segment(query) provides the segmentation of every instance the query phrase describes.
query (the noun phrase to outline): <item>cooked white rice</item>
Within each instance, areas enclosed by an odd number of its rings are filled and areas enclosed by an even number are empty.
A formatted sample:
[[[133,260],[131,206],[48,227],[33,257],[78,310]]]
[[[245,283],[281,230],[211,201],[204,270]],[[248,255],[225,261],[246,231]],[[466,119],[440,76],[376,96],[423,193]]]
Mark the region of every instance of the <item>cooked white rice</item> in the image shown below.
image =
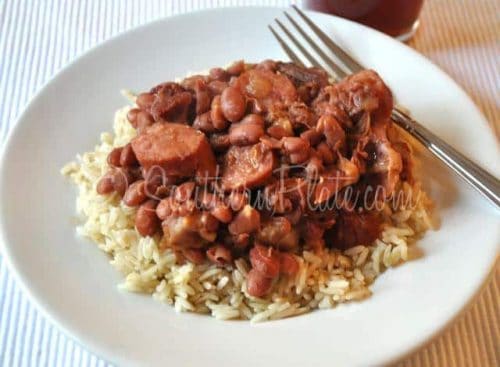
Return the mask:
[[[407,198],[412,198],[411,202],[402,203],[394,210],[386,204],[383,211],[385,219],[384,229],[379,239],[369,246],[356,246],[345,251],[327,250],[320,254],[304,251],[302,255],[296,257],[301,267],[295,277],[279,277],[270,295],[264,298],[254,298],[247,293],[245,277],[250,266],[246,260],[241,258],[236,261],[234,268],[220,268],[210,264],[196,265],[189,263],[178,266],[174,253],[169,250],[159,251],[159,237],[141,237],[134,228],[135,209],[125,206],[117,195],[105,196],[98,195],[95,189],[96,183],[107,170],[107,155],[113,148],[128,143],[135,135],[135,131],[125,117],[131,106],[117,110],[114,122],[114,133],[101,133],[101,142],[94,150],[77,157],[76,161],[68,164],[61,170],[62,174],[69,177],[78,186],[77,211],[81,219],[81,225],[77,227],[77,233],[90,239],[111,257],[110,263],[125,276],[120,287],[128,291],[152,294],[153,298],[174,306],[176,310],[210,314],[218,319],[249,319],[253,322],[277,319],[301,314],[317,308],[332,308],[338,303],[363,299],[372,295],[369,286],[377,276],[387,268],[411,259],[416,253],[414,243],[431,225],[429,210],[431,203],[423,191],[416,185],[402,184],[399,190]]]

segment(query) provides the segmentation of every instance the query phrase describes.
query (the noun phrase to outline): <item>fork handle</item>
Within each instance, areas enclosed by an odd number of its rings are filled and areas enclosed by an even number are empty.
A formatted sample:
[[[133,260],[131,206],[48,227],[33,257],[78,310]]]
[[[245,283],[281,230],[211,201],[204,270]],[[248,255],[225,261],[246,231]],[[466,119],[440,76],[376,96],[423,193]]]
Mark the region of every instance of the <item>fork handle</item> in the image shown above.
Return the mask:
[[[495,205],[497,209],[500,209],[500,181],[492,175],[470,160],[409,116],[399,109],[395,108],[392,113],[392,119],[402,128],[409,133],[420,142],[438,158],[491,202]]]

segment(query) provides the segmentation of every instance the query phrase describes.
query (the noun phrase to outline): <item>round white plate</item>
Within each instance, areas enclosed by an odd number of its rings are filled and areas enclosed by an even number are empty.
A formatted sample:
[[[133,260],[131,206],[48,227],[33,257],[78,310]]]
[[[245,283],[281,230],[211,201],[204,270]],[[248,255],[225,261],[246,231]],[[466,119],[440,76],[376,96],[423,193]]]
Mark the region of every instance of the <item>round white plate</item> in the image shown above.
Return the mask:
[[[21,282],[33,299],[59,326],[95,352],[121,366],[185,365],[228,366],[282,365],[293,366],[326,365],[374,365],[395,360],[419,346],[444,326],[462,309],[484,282],[498,252],[500,233],[498,214],[477,195],[463,185],[440,163],[424,157],[423,167],[425,184],[438,204],[442,225],[440,230],[427,234],[420,244],[424,254],[421,258],[386,272],[372,287],[375,294],[368,300],[285,320],[255,325],[245,322],[220,322],[206,316],[176,313],[173,309],[146,296],[122,292],[116,289],[121,277],[108,263],[108,258],[91,243],[75,236],[75,188],[59,174],[60,168],[78,153],[93,149],[101,131],[110,131],[114,111],[126,103],[118,91],[123,88],[142,91],[160,82],[182,76],[188,72],[226,64],[237,59],[256,61],[268,58],[286,59],[266,27],[282,10],[265,8],[235,8],[194,13],[162,20],[128,32],[92,50],[66,68],[43,89],[24,112],[13,130],[3,155],[0,182],[1,236],[3,251]],[[432,64],[407,47],[381,34],[347,21],[319,14],[310,15],[364,64],[381,73],[400,101],[410,108],[414,116],[436,133],[484,166],[498,174],[498,148],[485,120],[470,100],[451,79]]]

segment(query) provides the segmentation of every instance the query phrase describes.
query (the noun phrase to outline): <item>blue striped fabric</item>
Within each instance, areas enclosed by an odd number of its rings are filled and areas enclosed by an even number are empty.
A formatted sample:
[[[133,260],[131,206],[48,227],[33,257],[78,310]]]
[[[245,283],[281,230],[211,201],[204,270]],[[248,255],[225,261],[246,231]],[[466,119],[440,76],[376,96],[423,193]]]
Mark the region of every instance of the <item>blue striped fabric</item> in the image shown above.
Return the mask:
[[[0,142],[4,142],[9,130],[20,112],[37,90],[68,62],[94,45],[122,31],[158,18],[197,9],[219,6],[255,5],[285,6],[291,2],[286,0],[270,0],[266,1],[250,0],[146,0],[83,0],[79,1],[53,0],[42,1],[32,0],[0,0]],[[0,255],[0,366],[111,366],[107,362],[92,354],[57,329],[38,312],[19,288]],[[486,300],[480,302],[448,332],[432,344],[402,363],[407,366],[465,365],[467,361],[491,361],[498,357],[498,318],[498,309],[493,302],[499,295],[496,278],[485,294]],[[477,333],[488,347],[469,342],[468,337]],[[488,330],[491,337],[481,330],[492,319],[493,324]],[[462,346],[466,346],[467,353],[463,353]],[[485,354],[493,358],[483,359]]]

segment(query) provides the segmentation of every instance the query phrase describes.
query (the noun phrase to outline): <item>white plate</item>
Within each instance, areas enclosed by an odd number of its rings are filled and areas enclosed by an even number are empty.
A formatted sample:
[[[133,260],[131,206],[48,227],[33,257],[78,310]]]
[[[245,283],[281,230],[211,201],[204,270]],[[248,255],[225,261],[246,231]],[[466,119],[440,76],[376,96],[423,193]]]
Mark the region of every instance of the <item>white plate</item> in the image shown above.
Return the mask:
[[[144,90],[159,82],[243,58],[250,61],[285,57],[265,26],[281,13],[279,9],[237,8],[194,13],[158,21],[124,34],[92,50],[65,69],[42,90],[22,115],[11,135],[3,156],[0,187],[1,231],[4,254],[33,300],[61,327],[98,354],[121,365],[175,365],[232,366],[279,365],[298,366],[321,365],[373,365],[395,360],[418,346],[439,330],[459,312],[483,283],[496,257],[500,237],[498,216],[482,199],[455,179],[440,163],[424,160],[425,180],[440,208],[442,228],[425,236],[420,245],[425,252],[422,258],[386,272],[373,286],[374,295],[368,300],[277,322],[252,325],[246,322],[220,322],[205,316],[175,313],[173,309],[148,297],[119,291],[116,286],[122,279],[108,263],[108,258],[91,243],[75,237],[75,189],[59,175],[59,169],[77,153],[89,150],[97,143],[100,132],[110,130],[114,111],[125,103],[118,91],[122,88]],[[449,77],[409,48],[385,36],[350,22],[319,14],[312,17],[365,64],[377,70],[419,121],[484,166],[498,174],[498,149],[484,119],[470,100]]]

